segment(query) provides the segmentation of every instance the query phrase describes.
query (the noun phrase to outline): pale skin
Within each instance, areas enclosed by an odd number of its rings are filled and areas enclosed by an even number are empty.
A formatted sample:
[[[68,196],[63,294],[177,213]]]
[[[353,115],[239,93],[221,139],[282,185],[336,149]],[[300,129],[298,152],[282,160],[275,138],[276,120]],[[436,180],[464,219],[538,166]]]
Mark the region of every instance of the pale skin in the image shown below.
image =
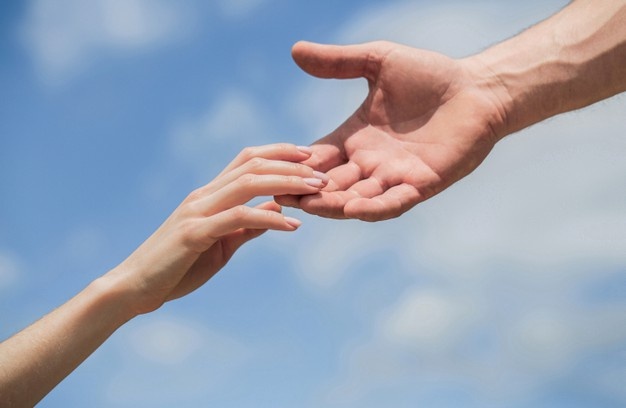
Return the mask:
[[[516,37],[465,59],[452,59],[440,54],[385,42],[340,47],[298,42],[293,50],[294,59],[307,73],[324,78],[367,78],[370,89],[367,99],[345,123],[308,149],[291,145],[275,145],[245,150],[214,181],[192,193],[142,246],[120,265],[97,280],[65,304],[21,332],[0,344],[0,400],[4,406],[33,406],[122,325],[138,315],[154,311],[167,301],[184,296],[206,283],[244,243],[268,230],[294,231],[301,223],[280,214],[280,207],[272,202],[251,209],[244,204],[257,195],[275,195],[278,202],[326,217],[353,218],[375,221],[396,217],[472,172],[503,137],[554,115],[578,109],[626,90],[626,0],[576,0],[561,12]]]
[[[245,149],[210,183],[192,192],[153,234],[121,264],[95,281],[69,301],[29,327],[0,344],[0,399],[2,407],[20,407],[33,406],[80,364],[117,329],[136,316],[157,310],[166,302],[189,294],[204,284],[225,265],[240,246],[268,230],[294,231],[302,224],[296,219],[282,215],[280,206],[273,201],[254,207],[245,206],[253,197],[280,194],[315,194],[328,182],[327,176],[299,163],[309,158],[312,152],[309,147],[299,147],[289,144],[276,144]]]
[[[304,42],[297,43],[292,50],[294,60],[307,73],[322,78],[365,78],[369,85],[369,94],[357,111],[334,131],[313,144],[314,154],[305,163],[329,175],[332,182],[318,194],[304,197],[285,196],[275,198],[279,204],[301,208],[310,213],[331,218],[356,218],[368,221],[379,221],[399,216],[421,202],[432,197],[472,172],[487,156],[498,141],[510,134],[555,115],[584,107],[626,90],[626,0],[576,0],[552,17],[517,36],[473,56],[461,59],[453,59],[437,53],[385,42],[345,46],[323,45]]]

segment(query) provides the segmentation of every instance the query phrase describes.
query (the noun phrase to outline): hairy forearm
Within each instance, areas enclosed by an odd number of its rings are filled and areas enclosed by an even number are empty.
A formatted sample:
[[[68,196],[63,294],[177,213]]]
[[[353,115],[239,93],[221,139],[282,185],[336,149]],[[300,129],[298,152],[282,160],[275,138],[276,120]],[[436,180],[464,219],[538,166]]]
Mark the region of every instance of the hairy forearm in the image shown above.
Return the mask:
[[[3,406],[16,407],[33,406],[78,366],[118,328],[132,317],[124,300],[124,294],[117,289],[112,279],[105,277],[95,281],[69,301],[21,332],[0,344],[0,400]]]
[[[482,78],[491,83],[492,89],[497,89],[505,113],[503,122],[496,127],[500,138],[557,114],[581,108],[626,90],[626,0],[576,0],[551,18],[504,42],[468,59],[484,68]]]

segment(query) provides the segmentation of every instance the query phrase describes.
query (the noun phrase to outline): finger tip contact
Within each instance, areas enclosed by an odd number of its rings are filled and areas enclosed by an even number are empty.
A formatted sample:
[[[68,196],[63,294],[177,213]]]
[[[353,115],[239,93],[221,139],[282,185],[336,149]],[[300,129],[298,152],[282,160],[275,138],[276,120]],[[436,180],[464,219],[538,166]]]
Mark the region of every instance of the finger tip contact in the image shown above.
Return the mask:
[[[328,184],[330,181],[330,176],[329,176],[325,173],[315,170],[313,172],[314,177],[320,180],[325,184]]]
[[[313,153],[313,149],[309,146],[297,146],[298,151],[300,151],[300,152],[308,155],[312,155]]]
[[[299,196],[287,195],[280,195],[278,196],[274,196],[274,199],[279,205],[287,207],[295,208],[299,208]]]
[[[313,187],[322,188],[325,184],[322,179],[316,178],[303,178],[303,181],[308,185]]]

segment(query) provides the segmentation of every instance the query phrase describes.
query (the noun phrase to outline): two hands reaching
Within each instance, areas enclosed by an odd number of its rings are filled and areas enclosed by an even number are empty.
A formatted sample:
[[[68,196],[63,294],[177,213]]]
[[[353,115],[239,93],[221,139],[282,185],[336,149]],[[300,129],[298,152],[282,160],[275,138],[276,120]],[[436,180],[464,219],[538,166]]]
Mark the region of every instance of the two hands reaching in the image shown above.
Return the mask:
[[[224,265],[238,247],[268,229],[293,230],[299,225],[298,221],[282,216],[277,203],[267,203],[255,208],[244,207],[245,203],[255,196],[274,195],[278,203],[301,208],[307,212],[333,218],[356,218],[373,221],[397,217],[418,203],[440,192],[475,169],[485,158],[504,131],[506,111],[503,101],[506,94],[484,71],[476,59],[455,60],[440,54],[385,42],[349,46],[335,46],[298,43],[293,50],[294,59],[308,73],[325,78],[366,78],[369,84],[369,94],[361,106],[337,129],[308,148],[281,144],[246,149],[211,183],[193,192],[153,235],[119,269],[133,271],[145,289],[137,299],[142,300],[137,310],[140,314],[153,310],[165,301],[185,295],[203,284]]]
[[[158,309],[164,302],[189,294],[221,269],[240,246],[269,229],[288,231],[297,230],[300,221],[281,215],[279,204],[297,207],[314,214],[334,218],[353,218],[375,221],[396,217],[472,172],[485,159],[497,141],[508,134],[559,113],[583,107],[626,90],[626,9],[624,0],[600,3],[590,0],[573,1],[558,14],[515,37],[466,59],[452,59],[436,53],[385,42],[348,46],[334,46],[299,43],[293,49],[294,60],[307,72],[320,78],[366,78],[370,91],[361,106],[338,128],[309,147],[280,144],[245,149],[215,180],[191,193],[172,214],[126,261],[96,280],[70,300],[40,320],[0,344],[0,400],[7,406],[33,406],[109,337],[118,328],[137,315]],[[274,195],[276,201],[249,208],[246,204],[252,197]]]

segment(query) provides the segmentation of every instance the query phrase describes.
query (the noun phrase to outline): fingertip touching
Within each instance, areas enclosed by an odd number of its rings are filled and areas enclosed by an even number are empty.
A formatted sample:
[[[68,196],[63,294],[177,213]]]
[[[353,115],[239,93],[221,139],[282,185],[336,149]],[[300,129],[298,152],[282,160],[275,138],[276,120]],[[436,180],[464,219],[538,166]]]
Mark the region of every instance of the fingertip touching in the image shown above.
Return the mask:
[[[287,195],[276,195],[278,196],[274,196],[274,200],[279,204],[283,206],[288,207],[300,209],[300,201],[302,197],[303,196]]]
[[[306,212],[315,215],[327,218],[340,219],[346,218],[344,211],[344,206],[350,198],[346,196],[346,192],[328,192],[322,191],[319,193],[302,197],[299,201],[300,208]]]

